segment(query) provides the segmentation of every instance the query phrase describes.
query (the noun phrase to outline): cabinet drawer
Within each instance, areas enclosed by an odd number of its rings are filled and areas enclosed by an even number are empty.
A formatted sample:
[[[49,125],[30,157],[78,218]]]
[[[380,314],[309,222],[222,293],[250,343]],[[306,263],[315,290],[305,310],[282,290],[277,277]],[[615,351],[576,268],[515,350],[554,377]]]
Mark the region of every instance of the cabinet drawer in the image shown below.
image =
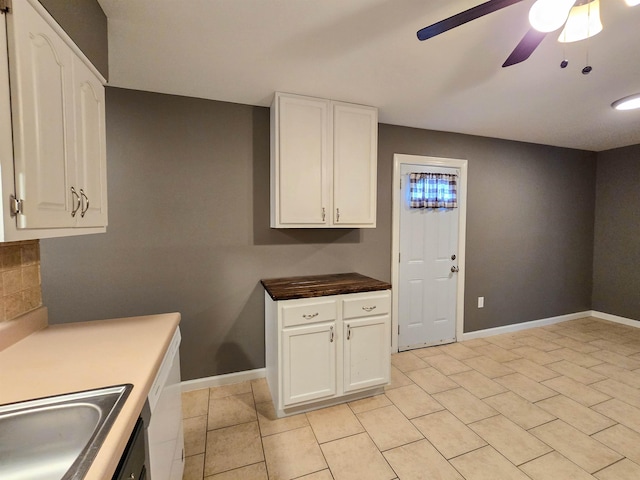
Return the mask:
[[[388,292],[375,295],[371,294],[361,295],[355,295],[351,298],[347,298],[343,299],[343,319],[363,317],[386,314],[390,312],[390,296]]]
[[[302,301],[295,300],[283,302],[282,309],[283,326],[286,327],[328,321],[334,321],[337,317],[337,305],[335,299],[325,300],[318,300],[310,301],[306,299]]]

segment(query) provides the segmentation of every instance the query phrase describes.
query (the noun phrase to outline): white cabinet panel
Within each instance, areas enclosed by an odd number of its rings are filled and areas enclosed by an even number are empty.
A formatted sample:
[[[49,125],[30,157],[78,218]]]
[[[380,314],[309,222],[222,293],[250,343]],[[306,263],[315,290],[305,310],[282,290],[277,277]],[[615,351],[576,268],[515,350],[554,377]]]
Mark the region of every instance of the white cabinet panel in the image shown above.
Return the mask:
[[[390,339],[390,319],[388,315],[352,320],[345,320],[343,337],[344,353],[344,391],[349,392],[386,384],[389,380],[390,366],[390,361],[388,356],[381,355],[381,352],[389,351]]]
[[[321,227],[370,228],[376,225],[377,171],[377,108],[276,92],[271,109],[271,228],[317,228]]]

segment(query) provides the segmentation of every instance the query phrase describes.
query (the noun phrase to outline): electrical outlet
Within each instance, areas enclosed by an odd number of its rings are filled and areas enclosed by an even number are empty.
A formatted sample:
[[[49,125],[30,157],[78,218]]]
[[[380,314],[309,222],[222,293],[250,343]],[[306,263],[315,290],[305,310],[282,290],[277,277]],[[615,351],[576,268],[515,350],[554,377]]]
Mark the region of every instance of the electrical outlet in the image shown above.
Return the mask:
[[[478,308],[483,308],[484,306],[484,297],[478,297]]]

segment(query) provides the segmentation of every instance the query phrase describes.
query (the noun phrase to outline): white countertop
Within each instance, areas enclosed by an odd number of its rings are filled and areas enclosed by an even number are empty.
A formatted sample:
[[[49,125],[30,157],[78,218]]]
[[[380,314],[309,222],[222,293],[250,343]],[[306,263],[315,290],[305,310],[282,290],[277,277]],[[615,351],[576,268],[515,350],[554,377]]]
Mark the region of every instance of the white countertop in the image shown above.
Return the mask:
[[[111,478],[142,409],[150,388],[174,333],[180,321],[180,313],[155,315],[67,324],[52,325],[31,334],[0,352],[0,404],[119,384],[130,383],[134,386],[86,476],[85,480],[105,480]]]

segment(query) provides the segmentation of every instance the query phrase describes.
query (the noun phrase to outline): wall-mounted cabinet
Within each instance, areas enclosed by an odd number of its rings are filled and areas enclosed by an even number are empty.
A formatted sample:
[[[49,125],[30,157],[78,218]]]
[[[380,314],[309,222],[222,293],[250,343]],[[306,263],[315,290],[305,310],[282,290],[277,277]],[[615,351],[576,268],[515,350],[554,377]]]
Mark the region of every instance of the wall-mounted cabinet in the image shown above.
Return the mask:
[[[291,94],[276,93],[271,109],[271,228],[372,228],[376,226],[377,171],[377,108]]]
[[[2,234],[0,241],[9,241],[104,232],[107,224],[106,151],[104,80],[63,30],[37,1],[13,1],[9,12],[2,15],[2,27],[6,34],[7,43],[0,54],[0,97],[10,99],[11,109],[3,109],[0,120],[2,183]]]

